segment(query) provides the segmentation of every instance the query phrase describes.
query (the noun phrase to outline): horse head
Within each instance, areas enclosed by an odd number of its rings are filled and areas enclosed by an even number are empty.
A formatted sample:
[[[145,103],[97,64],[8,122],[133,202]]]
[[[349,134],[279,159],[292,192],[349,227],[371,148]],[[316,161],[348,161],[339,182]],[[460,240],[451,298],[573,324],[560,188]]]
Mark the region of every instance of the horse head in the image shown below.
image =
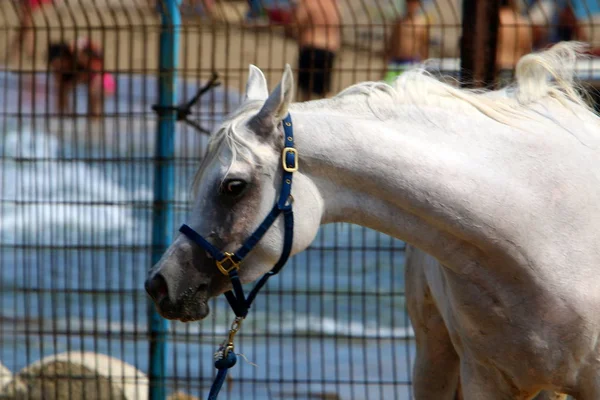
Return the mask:
[[[286,117],[293,97],[293,74],[288,64],[278,86],[269,94],[265,77],[258,67],[250,66],[244,102],[211,134],[208,148],[194,179],[194,200],[187,224],[190,230],[207,242],[207,248],[202,248],[185,234],[178,235],[159,261],[149,272],[146,288],[161,315],[166,318],[187,321],[203,319],[209,314],[207,300],[230,289],[230,278],[220,260],[215,260],[215,254],[233,254],[257,229],[273,209],[287,181],[292,181],[284,176],[286,170],[294,170],[293,195],[282,202],[294,207],[293,239],[291,243],[291,254],[304,250],[314,238],[321,221],[319,194],[312,182],[297,169],[300,155],[290,150],[284,150],[286,139],[283,121]],[[242,283],[250,282],[267,272],[277,263],[284,248],[284,218],[278,215],[239,266],[237,273]],[[293,154],[292,164],[286,168],[285,159]]]

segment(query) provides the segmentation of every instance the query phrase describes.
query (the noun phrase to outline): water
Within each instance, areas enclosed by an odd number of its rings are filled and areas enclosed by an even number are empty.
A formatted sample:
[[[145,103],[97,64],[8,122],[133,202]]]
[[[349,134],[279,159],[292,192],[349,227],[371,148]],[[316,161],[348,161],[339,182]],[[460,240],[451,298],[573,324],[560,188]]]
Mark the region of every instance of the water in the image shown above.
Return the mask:
[[[106,119],[92,124],[82,118],[60,119],[52,115],[53,85],[47,83],[43,75],[17,76],[0,72],[0,319],[0,362],[15,372],[41,357],[66,351],[92,351],[108,354],[148,372],[147,305],[143,284],[150,261],[151,213],[154,142],[157,122],[149,108],[157,98],[155,78],[118,76],[118,95],[106,102]],[[356,226],[340,224],[324,227],[309,250],[293,258],[280,274],[271,280],[258,298],[239,336],[236,351],[242,352],[256,367],[240,359],[232,374],[236,380],[228,397],[232,399],[318,398],[324,393],[335,393],[343,399],[408,398],[409,364],[414,351],[403,299],[403,243]],[[178,389],[204,398],[213,376],[212,354],[223,339],[233,316],[223,298],[212,301],[210,318],[197,324],[170,323],[167,367],[169,391]],[[175,227],[185,220],[190,180],[206,144],[206,138],[181,124],[176,131]],[[218,88],[199,105],[195,117],[208,129],[241,100],[238,93]],[[190,97],[201,82],[188,82],[179,88],[182,99]],[[84,112],[85,92],[78,93],[77,112]]]

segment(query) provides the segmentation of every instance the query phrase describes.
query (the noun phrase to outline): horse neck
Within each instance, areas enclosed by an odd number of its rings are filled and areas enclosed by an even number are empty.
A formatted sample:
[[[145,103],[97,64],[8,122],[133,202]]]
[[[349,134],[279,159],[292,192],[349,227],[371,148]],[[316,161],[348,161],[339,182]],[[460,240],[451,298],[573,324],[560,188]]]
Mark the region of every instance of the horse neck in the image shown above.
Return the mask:
[[[476,190],[485,174],[476,174],[465,160],[464,150],[472,146],[470,134],[453,134],[439,127],[457,127],[456,115],[442,110],[426,110],[429,115],[435,114],[438,124],[423,116],[423,110],[407,107],[405,116],[382,121],[372,116],[321,111],[310,109],[292,111],[303,173],[309,176],[317,187],[324,201],[323,223],[348,222],[372,228],[413,244],[449,262],[456,247],[466,249],[464,243],[482,236],[478,229],[477,212],[466,208],[469,193]]]

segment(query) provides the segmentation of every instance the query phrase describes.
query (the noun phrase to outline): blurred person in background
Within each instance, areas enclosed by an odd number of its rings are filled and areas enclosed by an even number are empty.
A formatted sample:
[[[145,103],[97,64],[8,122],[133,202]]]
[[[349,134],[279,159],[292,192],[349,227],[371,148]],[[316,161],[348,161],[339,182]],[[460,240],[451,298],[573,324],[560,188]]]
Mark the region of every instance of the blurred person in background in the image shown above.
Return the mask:
[[[312,99],[326,97],[331,90],[331,81],[333,66],[337,52],[341,49],[340,15],[337,0],[299,0],[292,8],[291,24],[286,25],[286,31],[297,40],[299,48],[298,61],[298,75],[299,101],[307,101]]]
[[[179,4],[179,8],[182,16],[195,17],[212,17],[215,6],[215,0],[181,0]],[[154,8],[156,12],[161,12],[163,3],[165,3],[165,0],[148,0],[148,5],[153,8]]]
[[[531,52],[533,45],[533,28],[527,19],[520,14],[516,0],[500,0],[499,21],[496,56],[496,70],[498,84],[502,86],[511,82],[513,75],[514,68],[521,57]]]
[[[265,12],[265,8],[262,1],[258,0],[248,0],[249,9],[246,15],[246,23],[260,20],[263,16]]]
[[[419,0],[406,0],[406,13],[395,21],[391,34],[385,46],[386,70],[384,76],[384,80],[391,84],[395,78],[414,65],[428,58],[429,46],[429,28],[427,18],[422,12],[421,4]]]
[[[573,40],[586,41],[587,39],[584,31],[576,16],[574,5],[571,0],[534,0],[527,11],[533,27],[534,45],[535,49],[543,49],[557,42]],[[589,8],[588,3],[585,3],[585,7]]]
[[[61,114],[71,112],[70,99],[78,84],[86,84],[88,88],[88,114],[94,118],[98,117],[102,114],[103,104],[103,96],[109,96],[114,94],[116,87],[114,77],[110,74],[104,72],[104,59],[101,47],[87,38],[81,38],[72,43],[59,42],[50,44],[48,51],[49,70],[53,73],[57,89],[57,101],[58,109]]]
[[[20,24],[17,35],[10,50],[11,51],[10,58],[11,59],[18,57],[19,53],[25,50],[26,55],[30,58],[34,56],[35,32],[33,28],[34,19],[34,13],[40,9],[45,4],[50,4],[54,3],[54,0],[19,0],[15,2],[18,6],[19,22]]]
[[[187,15],[200,16],[207,17],[211,17],[214,9],[215,4],[215,0],[184,0],[181,5],[182,14]]]

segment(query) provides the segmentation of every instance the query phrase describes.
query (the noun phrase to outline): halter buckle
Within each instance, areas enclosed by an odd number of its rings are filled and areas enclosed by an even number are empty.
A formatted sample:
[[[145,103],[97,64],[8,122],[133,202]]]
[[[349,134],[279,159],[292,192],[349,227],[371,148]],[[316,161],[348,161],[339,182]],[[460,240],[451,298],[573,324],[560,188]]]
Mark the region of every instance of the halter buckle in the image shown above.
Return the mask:
[[[228,276],[231,271],[235,269],[239,269],[239,262],[234,261],[232,257],[234,256],[234,254],[227,252],[224,253],[224,258],[221,260],[216,260],[216,264],[218,268],[224,275]],[[231,263],[228,267],[227,267],[222,264],[226,263],[227,262]]]
[[[291,172],[289,173],[296,172],[298,169],[298,153],[296,149],[292,147],[285,147],[282,152],[282,163],[283,169],[287,172]],[[291,167],[288,166],[286,161],[286,157],[288,153],[290,153],[294,155],[294,165]]]

